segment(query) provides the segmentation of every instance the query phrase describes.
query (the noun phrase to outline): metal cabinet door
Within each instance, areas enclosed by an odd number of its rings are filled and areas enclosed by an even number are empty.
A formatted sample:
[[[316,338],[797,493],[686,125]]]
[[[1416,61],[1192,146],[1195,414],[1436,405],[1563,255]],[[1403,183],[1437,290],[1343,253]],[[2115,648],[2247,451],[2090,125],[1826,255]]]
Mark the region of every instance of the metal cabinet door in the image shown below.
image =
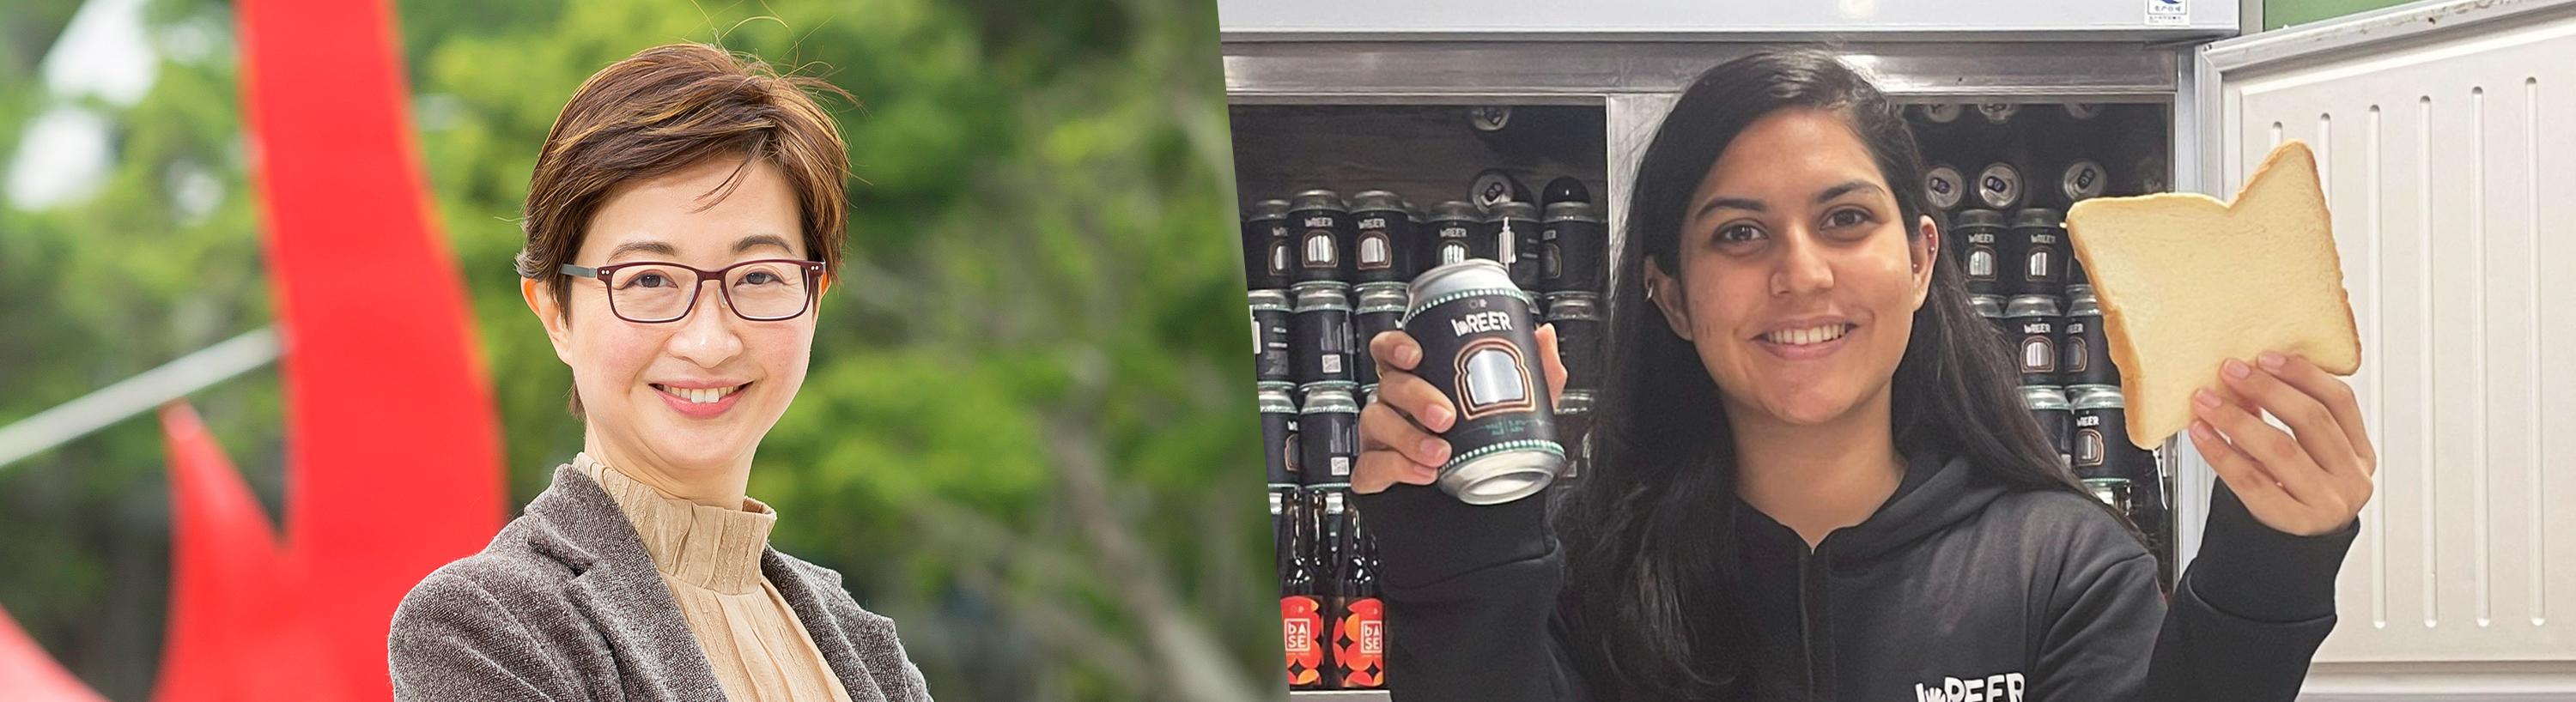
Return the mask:
[[[2576,171],[2576,1],[2473,0],[2422,3],[2210,44],[2197,51],[2178,152],[2203,192],[2230,196],[2276,143],[2304,139],[2316,150],[2364,351],[2364,366],[2352,380],[2381,455],[2378,488],[2339,580],[2340,624],[2319,655],[2311,691],[2464,690],[2474,679],[2496,691],[2576,691],[2576,538],[2576,370]],[[2185,451],[2178,495],[2204,495],[2211,475],[2194,451]],[[2198,546],[2200,510],[2184,519],[2186,549]]]

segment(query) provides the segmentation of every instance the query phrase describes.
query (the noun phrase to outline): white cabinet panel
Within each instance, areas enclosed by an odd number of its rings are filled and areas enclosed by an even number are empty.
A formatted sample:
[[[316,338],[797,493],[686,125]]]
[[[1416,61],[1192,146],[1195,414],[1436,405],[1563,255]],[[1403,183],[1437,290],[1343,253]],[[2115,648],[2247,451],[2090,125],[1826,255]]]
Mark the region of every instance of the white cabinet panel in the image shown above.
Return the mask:
[[[2317,657],[2320,663],[2388,661],[2576,661],[2576,456],[2576,225],[2576,2],[2418,4],[2317,27],[2214,44],[2201,55],[2205,135],[2202,181],[2212,193],[2232,194],[2275,143],[2306,139],[2317,151],[2364,350],[2363,369],[2353,380],[2381,454],[2379,488],[2339,582],[2340,626]]]

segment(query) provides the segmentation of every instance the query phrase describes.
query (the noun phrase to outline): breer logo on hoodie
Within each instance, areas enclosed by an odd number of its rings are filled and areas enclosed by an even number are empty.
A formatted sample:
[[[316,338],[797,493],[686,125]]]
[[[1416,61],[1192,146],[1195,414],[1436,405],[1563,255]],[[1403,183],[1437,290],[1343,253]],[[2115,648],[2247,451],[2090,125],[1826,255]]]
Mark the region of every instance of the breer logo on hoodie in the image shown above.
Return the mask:
[[[1939,684],[1917,684],[1915,691],[1918,702],[2020,702],[2025,685],[2025,677],[2019,671],[1963,680],[1955,677],[1945,677]]]

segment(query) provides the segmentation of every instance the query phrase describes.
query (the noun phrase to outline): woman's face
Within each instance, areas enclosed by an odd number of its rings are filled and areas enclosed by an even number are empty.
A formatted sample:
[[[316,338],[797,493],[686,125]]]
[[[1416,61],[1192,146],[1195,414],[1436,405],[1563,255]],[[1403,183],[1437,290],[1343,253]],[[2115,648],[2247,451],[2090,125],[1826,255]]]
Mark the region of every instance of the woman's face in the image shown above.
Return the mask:
[[[725,305],[717,282],[701,283],[693,307],[678,321],[648,324],[625,321],[612,313],[606,283],[568,276],[570,320],[552,314],[552,296],[536,291],[531,297],[561,359],[570,366],[584,407],[589,441],[622,460],[649,462],[664,470],[684,472],[733,470],[748,464],[760,439],[782,415],[805,378],[817,316],[813,308],[792,319],[754,322],[741,318]],[[797,198],[778,168],[755,160],[721,201],[710,196],[743,161],[718,157],[657,178],[632,181],[613,190],[591,219],[573,264],[594,267],[637,261],[671,262],[713,271],[744,260],[806,257]],[[691,285],[683,280],[650,282],[666,285]]]
[[[1691,342],[1732,412],[1752,412],[1798,426],[1826,423],[1883,397],[1910,338],[1912,315],[1926,299],[1936,241],[1929,218],[1921,218],[1922,238],[1910,240],[1895,196],[1863,143],[1844,117],[1824,110],[1791,107],[1758,118],[1730,143],[1696,187],[1679,233],[1679,280],[1649,265],[1648,282],[1673,329]]]

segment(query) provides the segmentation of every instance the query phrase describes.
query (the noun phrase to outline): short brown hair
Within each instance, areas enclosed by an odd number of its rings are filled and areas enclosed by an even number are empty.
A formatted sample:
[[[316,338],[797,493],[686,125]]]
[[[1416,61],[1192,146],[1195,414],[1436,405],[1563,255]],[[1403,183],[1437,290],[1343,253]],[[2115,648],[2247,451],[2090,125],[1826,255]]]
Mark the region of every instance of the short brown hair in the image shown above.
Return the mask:
[[[825,263],[827,272],[838,272],[842,253],[847,202],[843,184],[849,170],[846,146],[833,119],[809,92],[849,98],[849,94],[816,77],[781,75],[759,58],[700,43],[676,43],[646,49],[590,75],[576,90],[549,131],[534,168],[520,221],[526,240],[514,263],[521,276],[541,281],[555,297],[560,315],[569,318],[569,284],[557,271],[580,249],[588,222],[613,189],[626,182],[662,176],[716,157],[740,156],[745,162],[711,195],[728,196],[749,166],[759,160],[778,166],[797,195],[808,258]],[[576,418],[584,414],[576,391],[569,404]]]

